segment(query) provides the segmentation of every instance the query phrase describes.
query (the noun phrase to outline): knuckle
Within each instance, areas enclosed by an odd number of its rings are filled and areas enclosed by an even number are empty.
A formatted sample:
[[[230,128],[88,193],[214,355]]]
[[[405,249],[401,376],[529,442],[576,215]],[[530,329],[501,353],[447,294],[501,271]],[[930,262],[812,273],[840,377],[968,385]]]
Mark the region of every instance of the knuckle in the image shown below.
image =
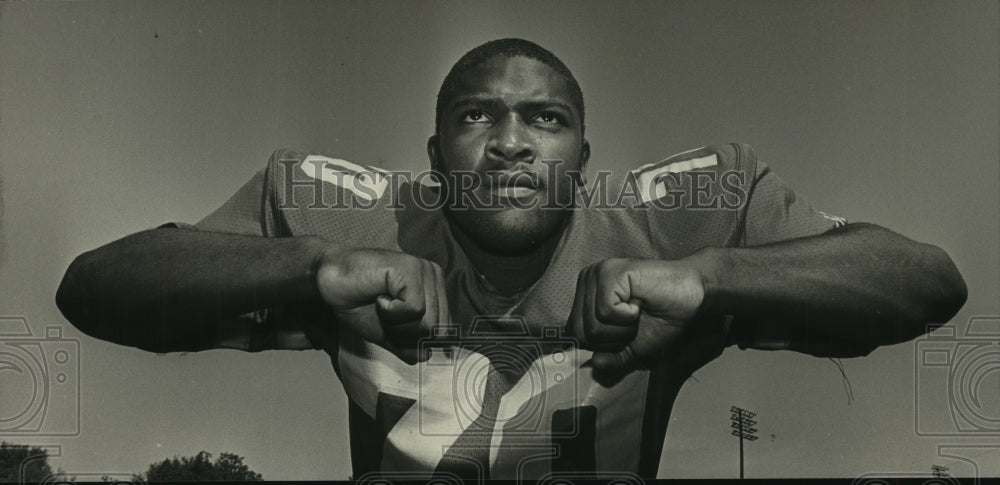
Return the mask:
[[[586,341],[590,343],[598,343],[607,340],[606,329],[602,328],[603,325],[594,323],[590,324],[584,324],[583,328]]]
[[[598,262],[598,268],[603,272],[611,272],[620,270],[623,266],[626,260],[619,258],[609,258]]]
[[[419,338],[426,338],[431,339],[435,337],[435,330],[438,325],[436,321],[424,320],[419,323],[418,329],[418,334]]]
[[[626,273],[625,268],[620,260],[606,260],[601,262],[599,267],[596,269],[598,280],[604,285],[612,285],[617,283],[622,275]]]
[[[422,318],[427,312],[427,305],[425,299],[416,299],[409,303],[409,310],[413,312],[416,316],[416,318]]]
[[[423,302],[410,302],[401,301],[386,312],[384,319],[386,323],[392,326],[396,326],[418,320],[422,317],[424,313]]]
[[[612,305],[608,304],[606,300],[600,295],[598,295],[598,299],[595,303],[595,315],[597,319],[602,322],[611,322],[617,320],[617,313]]]
[[[612,347],[619,347],[631,341],[634,336],[634,328],[630,327],[620,327],[598,324],[593,326],[589,329],[590,333],[588,337],[592,343],[600,343]]]
[[[419,264],[419,258],[409,254],[401,252],[391,252],[392,258],[392,264],[395,264],[409,268],[411,268]]]

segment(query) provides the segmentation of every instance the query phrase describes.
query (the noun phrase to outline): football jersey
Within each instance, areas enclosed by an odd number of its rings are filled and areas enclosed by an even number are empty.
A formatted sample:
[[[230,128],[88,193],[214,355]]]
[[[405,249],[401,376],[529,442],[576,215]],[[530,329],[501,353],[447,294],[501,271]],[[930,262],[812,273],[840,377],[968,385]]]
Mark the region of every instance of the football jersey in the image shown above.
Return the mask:
[[[353,469],[356,479],[374,471],[411,478],[420,474],[493,479],[540,478],[554,474],[602,474],[655,477],[673,401],[691,373],[678,371],[665,359],[630,372],[609,376],[597,372],[589,362],[592,352],[578,347],[564,332],[574,298],[578,273],[589,265],[609,258],[680,259],[706,247],[753,246],[818,234],[844,224],[843,220],[815,210],[758,160],[750,146],[733,144],[690,151],[579,187],[577,203],[543,276],[524,293],[502,296],[478,275],[450,232],[448,220],[436,202],[441,193],[429,177],[407,177],[337,159],[282,150],[275,152],[266,166],[219,209],[195,225],[194,229],[277,237],[314,235],[340,245],[401,251],[432,261],[443,267],[453,325],[446,329],[454,338],[445,349],[435,349],[427,362],[410,365],[334,322],[294,321],[295,311],[256,312],[253,322],[235,324],[218,346],[262,351],[248,339],[248,325],[272,325],[279,337],[269,348],[320,349],[327,352],[348,396]],[[742,331],[740,347],[781,348],[788,345],[778,337]]]

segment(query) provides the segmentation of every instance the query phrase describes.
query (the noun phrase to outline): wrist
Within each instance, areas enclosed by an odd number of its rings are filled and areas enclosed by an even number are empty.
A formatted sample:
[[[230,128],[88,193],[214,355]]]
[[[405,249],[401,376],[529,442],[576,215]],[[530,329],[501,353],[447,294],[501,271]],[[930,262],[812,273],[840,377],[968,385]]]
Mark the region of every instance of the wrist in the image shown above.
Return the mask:
[[[310,300],[323,301],[321,280],[324,272],[343,258],[346,251],[350,248],[332,243],[324,239],[313,236],[304,237],[304,253],[310,255],[310,263],[303,280],[307,281]]]
[[[695,319],[701,321],[709,321],[718,324],[718,329],[724,348],[738,343],[741,338],[739,330],[733,327],[734,318],[732,305],[727,297],[728,292],[725,287],[726,281],[725,277],[730,273],[734,250],[729,248],[705,247],[689,257],[702,278],[703,292],[703,300]]]
[[[725,298],[725,291],[723,290],[724,278],[731,254],[731,250],[725,248],[706,247],[684,259],[689,262],[699,275],[703,291],[703,299],[698,311],[698,315],[722,315],[730,312]]]

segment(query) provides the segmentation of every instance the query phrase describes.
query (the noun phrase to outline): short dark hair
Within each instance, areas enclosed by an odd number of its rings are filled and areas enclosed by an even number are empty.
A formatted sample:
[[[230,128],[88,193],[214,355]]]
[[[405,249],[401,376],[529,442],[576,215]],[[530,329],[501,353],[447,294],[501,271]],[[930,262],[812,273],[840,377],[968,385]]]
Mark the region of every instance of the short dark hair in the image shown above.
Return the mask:
[[[506,38],[487,42],[476,47],[464,54],[453,66],[444,79],[437,97],[435,124],[435,133],[439,133],[442,114],[457,90],[459,77],[467,71],[497,56],[512,57],[522,56],[542,62],[554,70],[565,78],[572,103],[580,113],[581,132],[584,126],[584,103],[582,91],[576,79],[563,62],[548,50],[532,42],[523,39],[513,38]]]

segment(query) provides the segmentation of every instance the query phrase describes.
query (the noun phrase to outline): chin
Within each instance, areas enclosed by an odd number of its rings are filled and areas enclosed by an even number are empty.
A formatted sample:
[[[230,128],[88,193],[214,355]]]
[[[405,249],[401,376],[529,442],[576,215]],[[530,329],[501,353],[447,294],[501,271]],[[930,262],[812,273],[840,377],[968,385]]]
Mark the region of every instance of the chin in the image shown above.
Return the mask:
[[[536,207],[528,210],[474,211],[454,211],[449,214],[466,235],[480,247],[492,253],[513,256],[527,253],[537,248],[552,237],[557,236],[570,212],[562,210],[546,210]]]

